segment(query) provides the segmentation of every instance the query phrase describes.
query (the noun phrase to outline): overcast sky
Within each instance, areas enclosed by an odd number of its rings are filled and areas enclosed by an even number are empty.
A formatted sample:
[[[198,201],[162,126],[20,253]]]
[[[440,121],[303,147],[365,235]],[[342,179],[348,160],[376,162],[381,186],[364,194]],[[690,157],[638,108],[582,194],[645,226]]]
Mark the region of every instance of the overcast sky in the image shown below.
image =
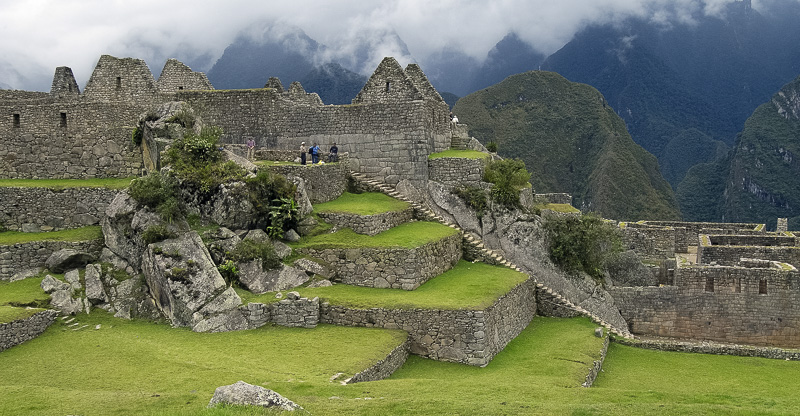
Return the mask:
[[[691,23],[691,14],[699,12],[713,14],[724,4],[735,0],[422,0],[295,0],[285,1],[263,0],[202,0],[0,0],[0,86],[47,91],[55,66],[70,66],[81,88],[85,85],[100,54],[145,59],[153,72],[159,73],[167,57],[178,56],[211,65],[242,30],[258,22],[272,22],[279,27],[298,26],[314,39],[330,48],[332,54],[348,54],[356,39],[370,38],[372,34],[397,33],[417,60],[423,62],[426,56],[443,48],[457,49],[481,60],[494,45],[512,30],[542,53],[552,53],[569,41],[575,32],[590,23],[613,22],[631,16],[645,17],[657,24]],[[375,45],[379,50],[375,56],[399,54],[395,44]],[[752,0],[755,9],[772,1],[800,1],[796,0]],[[203,66],[194,70],[209,70]]]

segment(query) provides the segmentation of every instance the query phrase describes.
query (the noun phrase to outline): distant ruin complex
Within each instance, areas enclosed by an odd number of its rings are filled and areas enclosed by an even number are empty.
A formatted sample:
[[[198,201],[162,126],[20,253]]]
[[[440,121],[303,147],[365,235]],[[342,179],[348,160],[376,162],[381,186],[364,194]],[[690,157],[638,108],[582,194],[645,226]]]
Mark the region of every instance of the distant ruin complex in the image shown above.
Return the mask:
[[[464,237],[464,251],[476,249],[466,243],[486,231],[458,212],[449,212],[445,193],[465,184],[481,186],[482,162],[468,159],[429,160],[430,154],[469,144],[466,126],[451,124],[448,106],[415,63],[403,68],[392,58],[385,58],[350,105],[325,105],[316,93],[308,93],[295,81],[286,90],[278,79],[271,78],[262,89],[215,90],[204,73],[195,72],[175,59],[168,60],[157,82],[143,60],[102,55],[82,93],[69,67],[57,67],[50,93],[0,90],[0,171],[5,178],[97,178],[137,176],[158,168],[157,155],[160,149],[147,141],[135,145],[132,135],[142,116],[171,103],[185,102],[205,123],[223,128],[222,142],[233,149],[253,138],[259,151],[291,159],[301,143],[338,144],[340,154],[347,154],[347,169],[334,167],[309,173],[305,179],[312,203],[335,199],[344,189],[348,176],[401,190],[412,201],[433,206],[432,210],[464,229],[438,257],[451,264],[461,257],[460,239]],[[470,363],[483,365],[527,324],[525,320],[537,310],[568,316],[583,313],[623,334],[672,337],[800,348],[800,314],[795,307],[800,300],[800,240],[782,224],[780,233],[767,233],[762,225],[646,221],[620,224],[626,245],[652,266],[652,273],[634,284],[619,283],[607,290],[616,303],[595,301],[568,284],[540,275],[549,286],[538,283],[534,300],[532,283],[505,299],[480,324],[503,326],[500,318],[518,315],[509,331],[468,351]],[[48,231],[98,223],[115,192],[82,190],[60,193],[42,189],[0,188],[0,222],[10,229],[24,231]],[[67,244],[39,245],[20,247],[0,256],[0,279],[8,279],[20,269],[39,266],[49,254]],[[491,241],[517,263],[525,265],[526,252],[495,237]],[[411,290],[442,271],[432,263],[431,272],[415,281],[403,281],[399,275],[395,286]],[[471,256],[491,263],[509,266],[508,259],[478,251]],[[322,307],[324,319],[345,321],[336,308]],[[394,287],[380,276],[368,276],[368,287]],[[349,317],[358,325],[371,326],[379,316]],[[568,195],[539,196],[552,202],[570,203]],[[428,197],[429,181],[435,181],[443,192]],[[530,190],[523,194],[524,206],[532,206],[535,197]],[[252,309],[248,319],[259,321],[266,312]],[[533,310],[518,310],[516,302],[533,302]],[[342,258],[338,253],[319,252],[318,257]],[[318,301],[313,312],[303,311],[314,319],[320,316]],[[37,210],[26,208],[36,202]]]

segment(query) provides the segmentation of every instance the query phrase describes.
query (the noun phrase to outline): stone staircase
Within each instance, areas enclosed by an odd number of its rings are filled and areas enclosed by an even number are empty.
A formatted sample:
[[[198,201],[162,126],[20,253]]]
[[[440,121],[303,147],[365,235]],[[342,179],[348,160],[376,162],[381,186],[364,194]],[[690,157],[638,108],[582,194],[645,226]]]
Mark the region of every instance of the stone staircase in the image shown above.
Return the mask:
[[[483,242],[478,236],[464,231],[456,224],[450,222],[437,214],[427,207],[410,199],[391,186],[369,177],[361,173],[350,171],[350,176],[367,189],[383,193],[399,200],[409,203],[418,214],[419,218],[423,218],[441,223],[462,232],[464,236],[464,243],[478,252],[487,262],[508,267],[518,272],[525,273],[522,269],[501,254],[485,246]],[[602,326],[615,335],[628,339],[634,338],[628,330],[615,327],[592,312],[572,302],[552,289],[537,281],[535,276],[530,276],[536,283],[536,288],[540,293],[545,294],[556,302],[560,306],[573,311],[580,315],[588,317],[594,322]]]

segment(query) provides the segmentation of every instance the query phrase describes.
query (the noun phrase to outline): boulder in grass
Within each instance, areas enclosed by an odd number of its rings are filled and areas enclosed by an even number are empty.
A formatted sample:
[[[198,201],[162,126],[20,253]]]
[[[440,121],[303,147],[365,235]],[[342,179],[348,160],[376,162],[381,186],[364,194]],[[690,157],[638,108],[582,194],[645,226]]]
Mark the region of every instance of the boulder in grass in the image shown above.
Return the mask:
[[[45,263],[45,267],[54,273],[63,273],[66,271],[71,269],[82,268],[87,264],[94,260],[93,256],[85,252],[78,251],[73,249],[62,249],[55,252],[49,256]]]
[[[275,392],[266,388],[249,384],[239,380],[236,384],[218,387],[215,392],[208,406],[209,408],[221,404],[260,406],[267,408],[276,407],[286,411],[293,411],[303,408]]]

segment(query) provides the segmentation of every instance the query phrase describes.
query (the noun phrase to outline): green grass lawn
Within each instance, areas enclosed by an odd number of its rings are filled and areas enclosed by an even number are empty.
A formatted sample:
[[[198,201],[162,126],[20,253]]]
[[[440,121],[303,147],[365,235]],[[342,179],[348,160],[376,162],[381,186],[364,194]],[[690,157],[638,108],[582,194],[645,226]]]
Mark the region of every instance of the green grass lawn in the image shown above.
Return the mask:
[[[103,238],[102,230],[100,226],[89,226],[81,228],[47,232],[35,233],[30,233],[11,231],[0,232],[0,245],[10,245],[35,241],[83,241],[94,240]]]
[[[49,301],[49,296],[40,287],[43,277],[35,277],[13,282],[0,282],[0,305],[24,306],[45,306]],[[63,275],[54,275],[54,277],[63,278]]]
[[[197,414],[274,414],[254,409],[205,410],[215,387],[241,380],[273,389],[317,415],[481,415],[552,414],[586,415],[675,414],[795,414],[800,405],[795,385],[800,362],[651,351],[612,344],[602,373],[592,388],[579,388],[593,360],[598,358],[602,340],[593,336],[595,325],[586,319],[537,318],[484,368],[438,362],[413,356],[390,379],[344,386],[328,381],[337,372],[353,373],[371,364],[403,340],[402,332],[363,328],[345,328],[322,325],[313,330],[267,327],[256,330],[214,334],[198,334],[160,324],[115,319],[102,312],[77,317],[91,328],[73,332],[59,320],[41,337],[0,353],[0,414],[27,415],[98,414],[190,415]]]
[[[335,200],[325,203],[314,205],[314,210],[321,213],[328,212],[343,212],[361,215],[373,215],[388,212],[396,212],[405,210],[410,206],[407,202],[401,201],[381,193],[366,193],[356,194],[345,192],[340,197]]]
[[[294,249],[311,248],[321,249],[326,248],[355,248],[388,247],[415,248],[431,242],[437,241],[448,236],[458,233],[458,231],[450,227],[435,222],[413,221],[393,228],[373,236],[358,234],[349,229],[343,229],[333,233],[323,234],[303,239],[298,243],[290,244]]]
[[[11,322],[15,320],[27,318],[45,309],[35,308],[25,308],[15,307],[4,305],[0,305],[0,324],[5,323]]]
[[[478,151],[472,150],[463,150],[449,149],[442,152],[434,153],[429,155],[429,159],[448,158],[456,158],[479,159],[483,159],[489,157],[489,154]]]
[[[330,287],[297,289],[302,296],[312,298],[317,296],[332,304],[358,308],[368,308],[375,307],[409,309],[413,308],[454,310],[455,309],[480,310],[485,309],[510,290],[527,279],[527,275],[502,267],[488,265],[484,263],[472,263],[462,260],[456,267],[428,281],[413,291],[398,289],[379,289],[338,284]],[[246,302],[262,302],[267,303],[275,299],[275,294],[253,295],[243,290],[240,294]]]
[[[569,204],[545,204],[541,205],[537,205],[536,208],[543,210],[550,210],[561,213],[580,213],[580,210],[574,207]]]
[[[70,188],[80,188],[84,187],[93,188],[123,189],[127,187],[134,178],[130,177],[128,178],[105,178],[83,179],[0,179],[0,187],[28,187],[47,188],[55,190]]]
[[[347,377],[370,366],[405,340],[405,332],[376,329],[336,327],[323,325],[313,330],[270,326],[255,330],[210,334],[201,334],[156,323],[118,320],[99,310],[90,315],[80,314],[76,320],[89,328],[76,332],[59,320],[39,338],[0,353],[0,415],[94,414],[98,415],[163,414],[203,414],[215,388],[241,380],[270,387],[277,382],[284,386],[293,385],[306,394],[318,386],[331,387],[334,392],[350,389],[328,380],[341,371]]]

